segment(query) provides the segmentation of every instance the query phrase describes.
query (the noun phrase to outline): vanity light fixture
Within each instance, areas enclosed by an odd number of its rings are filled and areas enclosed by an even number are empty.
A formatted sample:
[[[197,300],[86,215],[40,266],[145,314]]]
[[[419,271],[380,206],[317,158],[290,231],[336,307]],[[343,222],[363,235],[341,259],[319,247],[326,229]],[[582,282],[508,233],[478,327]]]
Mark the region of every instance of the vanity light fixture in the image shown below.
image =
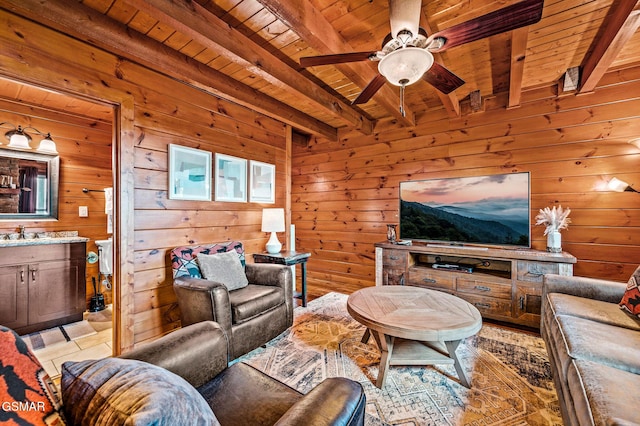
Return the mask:
[[[0,126],[7,124],[11,125],[13,129],[6,132],[5,136],[9,141],[8,148],[13,148],[23,150],[31,150],[32,148],[30,145],[32,138],[27,132],[28,129],[43,137],[36,151],[47,154],[58,154],[55,142],[52,139],[50,133],[44,133],[33,127],[29,126],[24,128],[20,125],[16,126],[8,122],[1,122]]]
[[[638,193],[639,191],[631,187],[628,183],[621,180],[615,177],[612,177],[609,182],[608,181],[607,187],[610,191],[619,192],[634,192]]]

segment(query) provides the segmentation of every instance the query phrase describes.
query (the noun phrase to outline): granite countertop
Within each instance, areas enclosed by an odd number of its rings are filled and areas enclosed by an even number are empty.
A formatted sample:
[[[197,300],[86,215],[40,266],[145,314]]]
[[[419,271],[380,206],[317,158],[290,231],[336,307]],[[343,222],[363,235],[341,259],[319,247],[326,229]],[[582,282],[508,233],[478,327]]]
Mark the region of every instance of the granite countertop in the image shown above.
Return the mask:
[[[25,239],[19,239],[19,233],[10,233],[0,234],[0,247],[10,247],[36,245],[59,244],[81,242],[86,242],[90,240],[89,238],[78,236],[78,231],[60,231],[56,232],[25,232]]]

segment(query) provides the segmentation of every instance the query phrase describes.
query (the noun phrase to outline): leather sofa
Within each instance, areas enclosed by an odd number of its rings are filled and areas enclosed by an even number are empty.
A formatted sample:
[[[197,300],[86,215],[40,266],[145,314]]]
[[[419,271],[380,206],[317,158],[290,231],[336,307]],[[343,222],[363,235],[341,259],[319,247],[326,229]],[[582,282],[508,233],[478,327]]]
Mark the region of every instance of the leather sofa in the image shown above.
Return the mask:
[[[293,280],[290,268],[284,265],[266,264],[245,264],[243,243],[235,241],[203,245],[178,247],[172,250],[171,257],[174,279],[173,284],[181,314],[181,325],[185,326],[203,321],[215,321],[223,328],[229,340],[229,349],[228,360],[233,360],[268,342],[289,328],[293,322]],[[239,289],[229,290],[225,282],[205,279],[200,269],[198,256],[224,253],[235,252],[241,262],[248,285]]]
[[[541,334],[546,344],[556,389],[565,425],[623,425],[640,424],[640,343],[640,323],[637,318],[622,310],[619,305],[628,286],[623,283],[589,278],[545,275],[543,283],[542,304]]]
[[[227,366],[227,336],[217,323],[206,321],[182,328],[150,343],[126,353],[121,358],[140,360],[159,366],[180,376],[196,388],[209,404],[221,425],[364,425],[366,399],[362,386],[355,381],[345,378],[327,378],[308,393],[304,395],[244,363],[237,363]]]

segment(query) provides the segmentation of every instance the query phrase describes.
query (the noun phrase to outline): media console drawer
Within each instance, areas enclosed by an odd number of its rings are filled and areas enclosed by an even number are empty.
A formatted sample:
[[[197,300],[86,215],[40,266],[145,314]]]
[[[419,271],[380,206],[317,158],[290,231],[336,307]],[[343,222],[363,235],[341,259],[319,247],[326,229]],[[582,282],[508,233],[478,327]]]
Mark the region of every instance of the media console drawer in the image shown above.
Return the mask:
[[[484,317],[526,326],[538,328],[540,323],[540,307],[543,275],[551,273],[570,276],[573,272],[573,268],[576,258],[567,253],[551,253],[531,249],[483,248],[414,243],[409,246],[384,243],[376,243],[376,285],[410,285],[438,290],[456,295],[476,306]],[[459,269],[446,269],[454,265]]]
[[[411,267],[409,270],[409,275],[408,284],[425,287],[425,286],[438,289],[448,290],[450,291],[455,289],[454,282],[454,278],[452,274],[427,268],[415,267]]]
[[[459,278],[456,279],[456,289],[462,292],[475,294],[485,296],[507,299],[511,299],[512,291],[511,281],[497,282],[492,282],[484,280],[479,280],[471,278]]]
[[[465,300],[477,308],[481,314],[490,317],[496,317],[507,318],[511,317],[511,300],[488,297],[485,297],[474,295],[467,293],[458,293],[457,296]]]

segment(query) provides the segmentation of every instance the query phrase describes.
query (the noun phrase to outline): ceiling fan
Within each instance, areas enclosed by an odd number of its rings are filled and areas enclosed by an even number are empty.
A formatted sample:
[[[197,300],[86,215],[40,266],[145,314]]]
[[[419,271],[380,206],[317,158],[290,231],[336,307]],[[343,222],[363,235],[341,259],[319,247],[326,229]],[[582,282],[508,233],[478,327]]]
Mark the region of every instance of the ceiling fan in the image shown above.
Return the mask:
[[[401,104],[400,109],[404,116],[404,88],[422,79],[426,81],[444,94],[448,94],[464,84],[463,80],[434,60],[432,53],[441,52],[460,45],[533,24],[541,19],[544,0],[525,0],[429,35],[419,25],[421,10],[421,0],[389,0],[391,33],[384,38],[381,51],[371,51],[324,55],[300,58],[301,67],[346,63],[366,60],[379,61],[378,68],[379,73],[352,102],[352,105],[366,103],[387,82],[400,87]]]

